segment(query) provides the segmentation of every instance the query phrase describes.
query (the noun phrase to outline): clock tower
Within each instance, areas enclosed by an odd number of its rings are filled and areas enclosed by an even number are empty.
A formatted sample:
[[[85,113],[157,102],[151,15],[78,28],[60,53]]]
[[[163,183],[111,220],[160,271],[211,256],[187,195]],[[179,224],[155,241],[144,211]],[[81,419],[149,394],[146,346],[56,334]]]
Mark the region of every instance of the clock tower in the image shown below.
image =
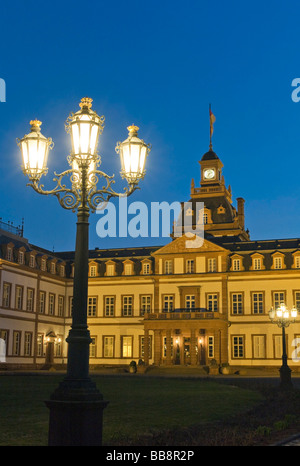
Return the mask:
[[[245,230],[244,201],[243,197],[237,198],[237,207],[233,206],[231,186],[226,187],[224,177],[222,172],[223,164],[219,157],[212,149],[212,145],[210,144],[209,151],[204,154],[199,162],[201,171],[200,182],[200,187],[196,187],[192,179],[190,200],[191,206],[188,211],[180,213],[185,217],[188,216],[192,217],[192,222],[193,230],[196,232],[199,227],[203,226],[206,238],[218,238],[231,237],[232,241],[243,240],[250,240],[249,231]],[[199,211],[199,202],[204,204],[204,208]],[[174,231],[177,231],[176,226]]]
[[[206,186],[213,186],[211,185],[219,186],[224,183],[224,179],[222,173],[223,164],[214,151],[211,149],[206,153],[204,154],[200,162],[201,170],[201,187]]]

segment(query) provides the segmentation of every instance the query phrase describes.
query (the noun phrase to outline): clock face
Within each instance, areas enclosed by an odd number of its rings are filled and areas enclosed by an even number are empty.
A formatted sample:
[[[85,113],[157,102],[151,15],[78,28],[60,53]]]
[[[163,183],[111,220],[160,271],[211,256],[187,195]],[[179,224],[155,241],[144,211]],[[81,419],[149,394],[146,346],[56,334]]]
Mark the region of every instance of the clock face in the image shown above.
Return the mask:
[[[215,173],[214,169],[206,169],[204,172],[204,178],[207,179],[213,179],[215,177]]]

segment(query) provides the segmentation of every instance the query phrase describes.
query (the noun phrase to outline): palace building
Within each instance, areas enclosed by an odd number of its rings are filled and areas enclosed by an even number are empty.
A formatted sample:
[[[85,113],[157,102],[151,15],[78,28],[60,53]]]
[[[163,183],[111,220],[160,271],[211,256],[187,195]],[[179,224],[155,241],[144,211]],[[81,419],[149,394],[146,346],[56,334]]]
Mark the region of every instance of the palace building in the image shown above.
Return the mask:
[[[226,365],[244,367],[280,367],[282,354],[282,331],[269,319],[269,310],[278,306],[283,302],[290,308],[294,306],[300,311],[300,239],[287,239],[252,241],[245,226],[244,199],[238,198],[234,208],[230,186],[226,186],[222,172],[223,164],[211,147],[200,161],[200,187],[192,179],[189,206],[181,215],[190,217],[195,233],[200,225],[204,226],[204,238],[196,247],[191,247],[191,237],[176,234],[178,228],[175,224],[169,243],[162,247],[142,247],[105,250],[96,248],[89,253],[88,322],[92,342],[90,348],[90,366],[128,365],[132,360],[142,360],[147,365],[176,365],[209,366],[213,360],[219,366]],[[60,367],[67,362],[67,345],[65,341],[71,326],[74,252],[52,253],[31,244],[17,231],[10,231],[2,225],[0,236],[0,367],[15,368],[46,368],[52,365]],[[300,338],[300,316],[298,320],[286,329],[288,364],[294,370],[298,369],[296,338]],[[204,203],[204,208],[197,210],[199,203]]]

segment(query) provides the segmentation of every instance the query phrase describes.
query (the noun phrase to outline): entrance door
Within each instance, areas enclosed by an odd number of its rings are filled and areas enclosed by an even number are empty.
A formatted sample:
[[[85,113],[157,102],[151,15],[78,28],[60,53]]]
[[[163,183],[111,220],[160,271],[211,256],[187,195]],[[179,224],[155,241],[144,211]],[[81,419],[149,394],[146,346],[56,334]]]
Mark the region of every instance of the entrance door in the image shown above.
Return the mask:
[[[190,338],[184,338],[184,343],[183,347],[184,353],[184,364],[191,364],[190,346]]]

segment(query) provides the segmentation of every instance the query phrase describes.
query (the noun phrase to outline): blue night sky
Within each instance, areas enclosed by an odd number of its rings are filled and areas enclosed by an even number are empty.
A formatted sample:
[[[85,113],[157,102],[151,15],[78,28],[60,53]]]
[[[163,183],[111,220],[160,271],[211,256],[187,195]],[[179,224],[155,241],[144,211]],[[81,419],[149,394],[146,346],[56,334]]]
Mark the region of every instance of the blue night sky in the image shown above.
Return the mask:
[[[0,102],[0,167],[1,173],[0,196],[1,202],[0,217],[17,225],[24,219],[25,225],[24,235],[33,244],[55,251],[72,250],[75,244],[76,214],[61,208],[55,197],[41,196],[26,186],[27,179],[21,171],[21,155],[15,141],[29,131],[29,120],[37,118],[43,122],[42,133],[54,140],[55,146],[49,156],[49,174],[41,180],[47,189],[53,188],[52,174],[68,168],[66,158],[70,150],[70,139],[63,126],[70,112],[79,110],[78,103],[83,96],[93,97],[93,108],[107,120],[99,146],[103,171],[116,177],[116,188],[122,191],[125,183],[119,176],[120,165],[115,150],[116,142],[127,137],[127,126],[134,123],[140,127],[139,136],[152,145],[145,178],[140,184],[141,190],[133,194],[127,202],[140,201],[189,201],[191,178],[199,187],[200,179],[199,161],[209,146],[209,102],[216,117],[212,146],[224,164],[225,183],[232,186],[234,205],[237,197],[244,197],[246,220],[252,239],[300,238],[300,196],[299,173],[300,141],[300,104],[292,100],[292,81],[300,76],[299,52],[300,48],[298,1],[204,1],[200,0],[102,1],[18,1],[1,3],[0,53],[0,77],[6,81],[6,102]],[[127,247],[167,243],[165,238],[101,239],[96,235],[97,214],[92,214],[90,225],[90,247]]]

